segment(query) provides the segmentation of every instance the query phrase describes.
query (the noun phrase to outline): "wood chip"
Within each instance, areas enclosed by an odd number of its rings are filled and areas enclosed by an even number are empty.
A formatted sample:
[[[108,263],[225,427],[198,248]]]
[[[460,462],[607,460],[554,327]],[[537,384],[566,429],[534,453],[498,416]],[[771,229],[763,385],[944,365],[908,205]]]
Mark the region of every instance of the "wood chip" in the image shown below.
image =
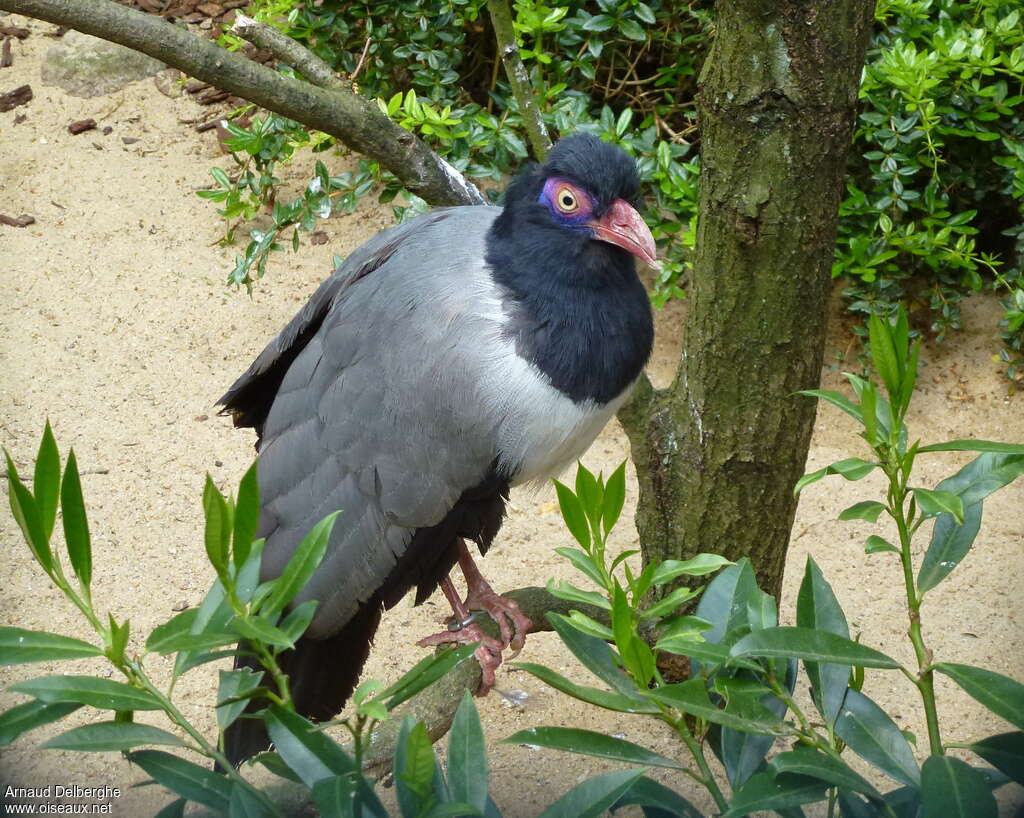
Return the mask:
[[[197,99],[198,104],[203,105],[210,105],[224,101],[229,97],[229,92],[219,89],[210,89],[210,90],[200,95]]]
[[[195,127],[195,131],[200,133],[208,131],[214,129],[217,125],[217,121],[212,120],[207,122],[200,124]]]
[[[73,122],[67,126],[67,130],[73,135],[77,135],[96,128],[97,124],[95,119],[90,118]]]
[[[191,80],[184,85],[185,91],[189,94],[195,94],[206,89],[211,87],[210,84],[199,80]]]
[[[26,214],[22,214],[16,217],[10,217],[0,213],[0,224],[2,224],[13,227],[25,227],[32,224],[36,221],[33,216]]]
[[[0,25],[0,35],[18,38],[19,39],[25,39],[29,36],[30,32],[29,28],[9,25]]]
[[[212,18],[217,17],[224,13],[225,10],[222,6],[215,3],[205,3],[196,7],[196,10]]]
[[[122,143],[126,145],[134,144],[141,141],[139,138],[131,137],[122,137]]]
[[[191,13],[184,15],[181,19],[188,23],[197,23],[207,19],[205,15],[200,12],[191,12]]]
[[[329,237],[325,231],[315,231],[310,236],[310,243],[314,245],[322,245],[328,243]]]
[[[0,112],[5,112],[28,102],[33,98],[33,93],[30,85],[25,84],[5,93],[0,94]]]
[[[27,120],[27,114],[19,113],[15,115],[14,121],[14,125],[19,125]]]
[[[141,10],[151,13],[162,13],[165,9],[167,4],[162,0],[136,0],[136,3]]]
[[[13,61],[11,47],[13,40],[11,37],[5,37],[0,48],[0,68],[10,67]]]

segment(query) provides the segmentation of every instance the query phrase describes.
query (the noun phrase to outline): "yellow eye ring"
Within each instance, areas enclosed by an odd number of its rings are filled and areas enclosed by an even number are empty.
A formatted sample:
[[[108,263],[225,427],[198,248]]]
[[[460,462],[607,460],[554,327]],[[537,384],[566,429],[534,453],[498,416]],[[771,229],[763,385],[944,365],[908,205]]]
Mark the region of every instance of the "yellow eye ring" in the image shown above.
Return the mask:
[[[579,210],[580,206],[578,198],[575,192],[567,186],[563,186],[556,191],[555,202],[557,207],[562,213],[569,214],[574,213]]]

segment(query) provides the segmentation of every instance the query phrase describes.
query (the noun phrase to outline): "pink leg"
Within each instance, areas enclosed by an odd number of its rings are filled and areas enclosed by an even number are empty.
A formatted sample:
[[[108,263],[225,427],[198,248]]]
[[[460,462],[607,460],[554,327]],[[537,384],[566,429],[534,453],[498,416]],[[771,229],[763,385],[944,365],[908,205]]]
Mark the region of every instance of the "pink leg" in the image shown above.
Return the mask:
[[[464,607],[487,612],[499,626],[502,644],[513,649],[512,659],[518,654],[525,643],[526,634],[533,623],[523,614],[515,601],[498,595],[482,576],[464,540],[459,539],[459,564],[467,583],[468,592]]]
[[[417,644],[424,647],[446,644],[465,644],[480,643],[475,654],[482,670],[480,694],[485,695],[495,684],[495,672],[501,663],[502,643],[482,630],[479,625],[472,621],[472,615],[463,603],[449,577],[445,576],[441,583],[441,588],[453,609],[454,617],[449,629],[420,640]]]
[[[480,573],[464,541],[459,538],[459,565],[466,579],[468,592],[465,602],[461,600],[450,579],[446,577],[441,583],[441,588],[453,610],[454,616],[448,630],[427,637],[416,643],[422,646],[434,646],[442,644],[469,644],[480,642],[476,655],[482,669],[481,694],[486,694],[494,685],[495,671],[502,661],[502,649],[511,646],[516,656],[523,646],[526,634],[532,623],[520,610],[517,602],[497,595]],[[499,626],[501,640],[488,636],[474,621],[469,609],[486,611]]]

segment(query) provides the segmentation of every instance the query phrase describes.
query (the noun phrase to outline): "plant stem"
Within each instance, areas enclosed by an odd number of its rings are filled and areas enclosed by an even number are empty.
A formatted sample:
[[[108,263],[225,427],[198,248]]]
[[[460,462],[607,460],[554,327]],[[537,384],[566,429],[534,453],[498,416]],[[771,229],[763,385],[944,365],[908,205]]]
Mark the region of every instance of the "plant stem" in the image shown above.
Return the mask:
[[[920,610],[922,597],[917,590],[914,578],[911,550],[911,534],[904,510],[907,493],[906,488],[899,480],[897,471],[891,463],[887,471],[891,485],[890,494],[891,506],[890,511],[896,523],[900,540],[900,555],[904,578],[910,623],[908,635],[913,646],[918,665],[918,674],[914,682],[920,693],[925,713],[931,755],[940,755],[944,754],[939,727],[934,690],[934,674],[931,668],[931,652],[925,644],[921,624]]]
[[[714,775],[708,764],[701,744],[692,733],[685,722],[685,716],[680,716],[677,720],[666,715],[666,719],[689,750],[700,771],[700,776],[690,773],[692,777],[706,788],[714,800],[720,812],[725,812],[728,808],[728,803],[718,785]]]

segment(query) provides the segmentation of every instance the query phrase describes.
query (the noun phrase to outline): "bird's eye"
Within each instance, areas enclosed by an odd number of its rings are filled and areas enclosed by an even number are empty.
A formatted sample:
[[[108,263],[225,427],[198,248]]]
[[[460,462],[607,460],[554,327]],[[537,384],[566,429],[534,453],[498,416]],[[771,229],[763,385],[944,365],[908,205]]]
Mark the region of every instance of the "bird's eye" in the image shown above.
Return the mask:
[[[562,187],[557,191],[555,199],[558,209],[563,213],[569,214],[574,213],[578,210],[580,206],[578,198],[575,192],[570,187]]]

